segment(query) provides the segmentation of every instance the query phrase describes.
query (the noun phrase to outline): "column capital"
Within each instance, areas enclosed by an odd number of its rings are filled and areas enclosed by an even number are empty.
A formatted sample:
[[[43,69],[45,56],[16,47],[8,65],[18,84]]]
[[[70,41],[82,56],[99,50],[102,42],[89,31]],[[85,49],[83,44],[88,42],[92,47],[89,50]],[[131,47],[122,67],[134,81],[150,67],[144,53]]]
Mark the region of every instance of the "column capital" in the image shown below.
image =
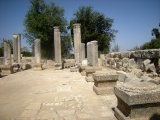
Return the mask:
[[[60,27],[59,26],[55,26],[53,27],[54,31],[55,32],[59,32],[60,31]]]
[[[81,24],[80,23],[76,23],[72,25],[74,26],[72,27],[76,28],[81,26]]]

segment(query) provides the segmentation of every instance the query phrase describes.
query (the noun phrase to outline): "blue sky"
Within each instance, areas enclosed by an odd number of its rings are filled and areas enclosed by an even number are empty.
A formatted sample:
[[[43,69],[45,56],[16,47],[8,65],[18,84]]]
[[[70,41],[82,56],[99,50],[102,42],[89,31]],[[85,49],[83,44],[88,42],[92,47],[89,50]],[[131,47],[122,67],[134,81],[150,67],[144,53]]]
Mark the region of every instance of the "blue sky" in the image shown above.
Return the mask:
[[[65,9],[65,18],[67,18],[68,22],[73,18],[73,13],[81,6],[89,6],[87,5],[93,6],[94,10],[98,11],[102,13],[107,17],[114,19],[113,28],[117,30],[119,31],[116,35],[115,42],[112,43],[112,47],[114,44],[118,44],[120,47],[120,51],[124,51],[129,50],[136,46],[139,46],[151,40],[154,36],[151,35],[151,30],[154,28],[158,28],[158,27],[160,20],[160,0],[46,0],[44,1],[48,3],[53,2],[55,2],[55,4]],[[30,1],[28,0],[0,0],[0,39],[4,38],[8,39],[12,39],[12,35],[15,33],[23,33],[24,28],[23,23],[24,18],[29,6],[30,6]],[[22,46],[27,46],[26,40],[22,38]]]

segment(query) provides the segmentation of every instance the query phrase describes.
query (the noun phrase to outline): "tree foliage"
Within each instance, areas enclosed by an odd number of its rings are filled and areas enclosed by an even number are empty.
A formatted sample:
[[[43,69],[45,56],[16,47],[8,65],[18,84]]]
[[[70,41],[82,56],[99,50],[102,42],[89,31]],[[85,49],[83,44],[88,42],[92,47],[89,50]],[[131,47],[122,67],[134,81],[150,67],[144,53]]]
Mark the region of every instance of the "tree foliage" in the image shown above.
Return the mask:
[[[31,5],[25,17],[24,22],[25,29],[23,34],[25,38],[27,38],[28,43],[31,45],[35,44],[34,43],[34,40],[37,38],[41,39],[41,44],[42,56],[53,59],[54,51],[53,28],[55,26],[60,26],[61,35],[64,36],[66,35],[67,31],[66,27],[67,23],[66,19],[64,17],[64,9],[58,6],[56,6],[52,1],[50,4],[46,4],[43,0],[30,0],[31,4]],[[65,51],[69,52],[69,48],[64,47],[61,49],[65,49]],[[67,41],[63,41],[65,42],[69,42],[68,39]],[[68,44],[70,43],[65,43]]]
[[[101,53],[105,53],[109,52],[110,44],[111,41],[114,40],[116,30],[115,30],[111,28],[113,23],[113,19],[107,18],[106,18],[104,14],[101,13],[94,10],[93,9],[91,6],[81,6],[74,14],[74,18],[70,21],[70,25],[69,28],[71,29],[72,39],[73,37],[73,24],[76,23],[80,23],[81,25],[81,38],[83,43],[88,44],[86,43],[93,40],[97,40],[98,42],[98,49]]]

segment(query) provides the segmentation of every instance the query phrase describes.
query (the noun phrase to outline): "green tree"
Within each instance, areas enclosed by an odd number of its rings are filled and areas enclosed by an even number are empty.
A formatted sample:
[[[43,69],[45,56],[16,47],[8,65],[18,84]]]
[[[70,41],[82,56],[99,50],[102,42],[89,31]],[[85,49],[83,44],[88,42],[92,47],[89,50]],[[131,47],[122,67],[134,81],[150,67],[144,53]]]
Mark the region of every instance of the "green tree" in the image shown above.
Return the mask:
[[[72,39],[73,37],[73,24],[76,23],[80,23],[81,25],[81,38],[83,43],[88,44],[86,43],[93,40],[97,40],[98,42],[98,50],[102,53],[108,53],[110,48],[110,42],[114,40],[115,34],[117,31],[111,28],[113,23],[113,19],[107,18],[106,18],[104,14],[101,13],[94,10],[93,9],[91,6],[81,6],[74,14],[74,18],[70,21],[70,25],[69,28],[71,29]]]
[[[54,53],[53,28],[55,26],[60,26],[61,35],[62,37],[66,36],[67,32],[67,30],[65,26],[67,25],[67,22],[65,18],[64,17],[64,9],[58,6],[56,6],[52,1],[50,4],[46,4],[43,0],[30,0],[31,4],[31,5],[25,17],[24,22],[25,29],[24,32],[24,37],[26,37],[28,42],[32,47],[34,43],[34,40],[37,38],[41,39],[41,44],[42,56],[47,58],[52,59],[54,54]],[[67,50],[68,52],[70,48],[65,47],[61,48]],[[68,40],[63,40],[63,42],[68,42]],[[70,44],[68,43],[62,43],[65,44]]]
[[[160,34],[159,29],[155,28],[153,28],[152,31],[152,37],[154,35],[157,40],[160,36]]]

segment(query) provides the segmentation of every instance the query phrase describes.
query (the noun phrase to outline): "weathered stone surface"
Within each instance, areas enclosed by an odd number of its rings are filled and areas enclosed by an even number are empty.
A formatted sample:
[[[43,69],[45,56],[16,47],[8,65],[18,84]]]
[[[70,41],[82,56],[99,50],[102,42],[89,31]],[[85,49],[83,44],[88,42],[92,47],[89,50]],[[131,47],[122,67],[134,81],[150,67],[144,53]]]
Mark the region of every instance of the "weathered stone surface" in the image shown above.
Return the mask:
[[[36,63],[33,65],[33,69],[37,71],[42,70],[42,64],[40,63]]]
[[[75,24],[73,24],[73,28],[74,38],[74,54],[76,63],[80,62],[80,56],[79,58],[80,52],[79,46],[81,43],[81,24],[77,23]]]
[[[54,29],[54,45],[55,59],[55,63],[62,63],[61,58],[61,42],[60,33],[59,26],[55,26]]]
[[[99,71],[97,72],[92,74],[94,81],[94,85],[93,89],[95,93],[99,95],[106,94],[112,94],[113,92],[113,87],[116,83],[117,79],[118,81],[118,76],[116,72],[107,72]]]
[[[79,55],[80,59],[80,63],[82,63],[82,62],[85,58],[85,45],[86,44],[82,43],[79,45],[80,49],[79,47],[80,51],[80,57]]]
[[[11,65],[11,49],[10,45],[6,42],[2,43],[4,44],[4,60],[3,58],[4,62],[3,61],[4,65]]]
[[[114,87],[114,92],[117,98],[118,102],[118,104],[115,110],[115,115],[117,118],[119,120],[123,119],[124,120],[130,120],[132,119],[137,120],[150,119],[155,113],[160,114],[160,89],[158,85],[154,83],[148,82],[128,82],[126,83],[122,83]]]
[[[128,73],[121,71],[119,71],[117,72],[118,76],[118,81],[121,82],[125,82],[123,83],[131,81],[134,80],[132,81],[136,80],[140,81],[141,80],[137,78],[137,76],[132,73]]]
[[[129,59],[127,58],[123,58],[122,61],[123,67],[128,67],[129,63],[128,64]]]
[[[97,71],[97,72],[92,74],[93,78],[95,81],[100,81],[98,82],[102,81],[100,82],[106,81],[104,82],[109,81],[117,81],[118,80],[118,76],[116,72],[111,72],[107,71],[109,72],[104,71],[106,72],[101,71]]]
[[[21,62],[21,34],[13,34],[13,58],[14,62],[19,63]]]
[[[8,75],[13,73],[13,66],[9,65],[0,65],[0,67],[2,71],[2,73],[0,74],[4,75]]]
[[[87,53],[87,57],[88,65],[91,66],[98,66],[98,41],[92,41],[88,43],[87,46],[88,47],[87,50],[88,50]]]
[[[62,63],[56,63],[54,64],[55,68],[53,69],[57,70],[61,70],[62,68]]]
[[[148,69],[148,67],[151,61],[149,59],[145,59],[147,60],[144,60],[143,65],[145,71],[149,70]]]
[[[138,67],[135,60],[132,58],[133,59],[129,59],[128,63],[129,61],[129,67],[134,68],[138,68]]]
[[[34,46],[35,45],[34,47],[35,51],[35,63],[41,63],[41,43],[40,39],[36,39],[35,42]]]
[[[90,72],[94,73],[94,72],[102,70],[102,67],[91,67],[89,66],[85,68],[85,70],[87,73]]]
[[[71,67],[70,70],[70,72],[78,72],[78,68],[76,67]]]

